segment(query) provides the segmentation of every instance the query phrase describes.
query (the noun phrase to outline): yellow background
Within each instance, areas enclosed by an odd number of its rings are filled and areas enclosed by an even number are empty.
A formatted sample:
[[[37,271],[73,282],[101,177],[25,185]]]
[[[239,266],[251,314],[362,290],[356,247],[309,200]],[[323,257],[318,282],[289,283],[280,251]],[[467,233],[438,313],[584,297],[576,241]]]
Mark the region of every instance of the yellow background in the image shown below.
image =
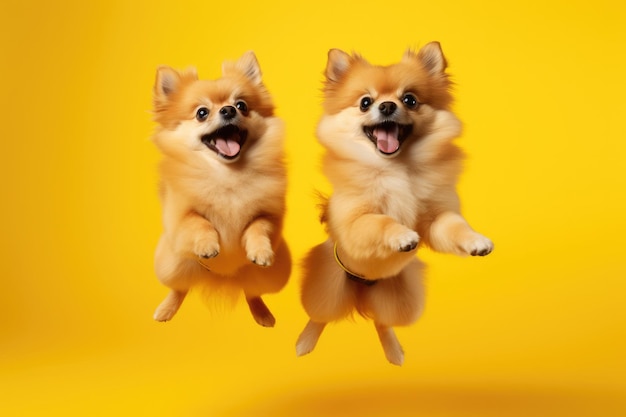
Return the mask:
[[[44,2],[4,0],[0,6],[0,224],[2,273],[0,299],[0,415],[161,416],[626,416],[626,325],[625,199],[626,179],[626,12],[618,1],[321,1],[314,2],[204,1],[74,1]],[[158,154],[149,137],[154,126],[149,113],[155,70],[158,65],[196,66],[202,78],[217,78],[222,60],[235,59],[250,48],[256,52],[279,114],[286,122],[290,180],[286,236],[296,260],[324,237],[314,206],[313,189],[329,187],[319,172],[320,151],[313,134],[320,111],[320,86],[328,48],[358,51],[374,63],[389,64],[399,59],[406,48],[441,41],[455,83],[456,109],[466,128],[460,143],[469,156],[459,189],[469,223],[495,241],[496,251],[487,258],[458,258],[422,250],[420,256],[429,264],[426,314],[416,325],[396,331],[407,354],[403,368],[387,364],[371,324],[360,319],[329,325],[313,354],[296,359],[294,343],[307,318],[298,301],[298,268],[284,292],[265,298],[278,320],[274,330],[256,326],[242,302],[233,307],[191,296],[171,323],[153,323],[151,313],[167,292],[156,280],[152,267],[153,251],[161,229],[156,170]]]

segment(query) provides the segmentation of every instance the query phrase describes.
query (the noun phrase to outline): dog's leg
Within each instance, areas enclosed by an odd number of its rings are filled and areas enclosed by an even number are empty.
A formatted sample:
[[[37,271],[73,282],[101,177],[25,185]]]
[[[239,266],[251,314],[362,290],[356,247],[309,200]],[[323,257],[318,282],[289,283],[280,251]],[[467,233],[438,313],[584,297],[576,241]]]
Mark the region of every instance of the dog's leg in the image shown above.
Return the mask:
[[[264,302],[260,296],[246,298],[249,308],[256,322],[260,325],[264,327],[274,327],[275,323],[275,319],[271,312]]]
[[[492,252],[494,246],[490,239],[474,231],[460,214],[452,211],[448,211],[437,216],[430,226],[427,237],[429,245],[436,251],[461,255],[484,256]]]
[[[345,251],[357,257],[364,259],[375,257],[386,257],[394,253],[413,251],[417,246],[419,239],[417,232],[397,222],[387,215],[369,213],[359,215],[352,220],[346,219],[348,225],[350,226],[345,228],[339,239]]]
[[[256,219],[248,226],[244,232],[242,240],[243,245],[246,251],[247,256],[250,261],[258,265],[265,267],[272,265],[275,255],[272,249],[272,245],[270,237],[274,229],[273,223],[267,218],[260,217]]]
[[[174,239],[174,249],[176,253],[187,255],[190,254],[206,259],[216,257],[220,252],[219,237],[217,231],[208,220],[196,213],[188,213],[176,226],[175,230],[176,236]]]
[[[404,358],[403,350],[396,336],[394,331],[391,327],[375,323],[377,333],[386,357],[390,363],[399,366],[403,364]]]
[[[169,321],[175,315],[186,296],[187,292],[185,291],[181,291],[171,290],[170,292],[157,308],[153,316],[154,320],[162,322]]]
[[[276,320],[261,298],[264,294],[277,293],[285,286],[288,281],[291,271],[291,256],[285,242],[281,240],[276,246],[276,254],[272,266],[260,267],[252,263],[244,265],[236,275],[229,278],[232,284],[241,287],[244,293],[251,312],[258,324],[265,327],[273,327]]]
[[[297,356],[302,356],[309,353],[314,350],[317,342],[327,323],[315,322],[310,320],[300,335],[297,341],[296,346],[296,352]]]

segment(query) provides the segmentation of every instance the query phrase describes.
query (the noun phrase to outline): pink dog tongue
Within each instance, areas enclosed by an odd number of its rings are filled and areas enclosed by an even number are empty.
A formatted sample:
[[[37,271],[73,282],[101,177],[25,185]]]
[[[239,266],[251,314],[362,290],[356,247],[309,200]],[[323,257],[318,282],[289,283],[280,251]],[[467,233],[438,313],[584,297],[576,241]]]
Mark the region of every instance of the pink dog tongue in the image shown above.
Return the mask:
[[[240,149],[240,145],[236,140],[218,138],[215,142],[215,146],[218,150],[218,151],[224,155],[231,157],[235,156],[239,153]]]
[[[391,130],[387,130],[382,128],[378,128],[374,130],[374,134],[377,140],[377,146],[379,150],[387,154],[393,153],[399,149],[400,145],[398,138],[398,127],[396,124]]]

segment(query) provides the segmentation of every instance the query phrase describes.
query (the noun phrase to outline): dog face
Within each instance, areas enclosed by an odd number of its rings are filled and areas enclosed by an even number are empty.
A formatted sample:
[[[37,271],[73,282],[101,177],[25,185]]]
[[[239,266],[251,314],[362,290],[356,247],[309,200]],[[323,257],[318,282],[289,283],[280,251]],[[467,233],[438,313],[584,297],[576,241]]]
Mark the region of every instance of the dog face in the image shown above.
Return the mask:
[[[424,46],[418,53],[408,50],[400,62],[389,66],[374,66],[358,55],[350,55],[338,49],[329,51],[324,90],[324,116],[318,127],[318,136],[324,145],[341,153],[356,152],[365,155],[373,154],[385,158],[392,158],[398,155],[403,147],[408,146],[427,133],[434,118],[435,110],[448,109],[452,100],[449,90],[450,83],[445,72],[447,64],[438,43],[434,42]]]
[[[222,77],[216,80],[199,80],[196,71],[192,69],[181,72],[166,66],[159,67],[154,88],[154,105],[155,121],[160,124],[159,134],[155,135],[155,142],[163,152],[172,156],[182,156],[192,154],[226,163],[235,162],[264,132],[266,128],[265,118],[273,115],[273,105],[270,97],[261,80],[261,72],[255,55],[249,51],[234,63],[227,62],[223,64]]]

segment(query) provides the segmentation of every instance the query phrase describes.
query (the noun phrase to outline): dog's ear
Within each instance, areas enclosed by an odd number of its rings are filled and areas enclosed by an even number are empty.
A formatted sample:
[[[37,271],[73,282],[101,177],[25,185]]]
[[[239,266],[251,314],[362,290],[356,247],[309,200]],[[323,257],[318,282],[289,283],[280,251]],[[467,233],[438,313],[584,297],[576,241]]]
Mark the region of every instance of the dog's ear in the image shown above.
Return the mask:
[[[157,68],[156,81],[154,87],[154,92],[155,98],[165,99],[177,90],[180,83],[180,76],[178,72],[172,68],[168,66],[160,66]]]
[[[349,68],[351,64],[352,58],[345,52],[339,49],[331,49],[328,53],[328,60],[325,72],[325,75],[328,81],[334,82],[338,82]]]
[[[417,58],[431,75],[442,75],[447,67],[447,62],[444,56],[439,42],[430,42],[421,48],[417,54],[410,50],[405,53],[405,58]]]
[[[196,80],[198,79],[196,68],[191,67],[182,73],[180,73],[176,70],[168,66],[163,65],[157,68],[156,81],[154,87],[154,94],[155,100],[162,101],[166,101],[170,95],[176,92],[179,88],[183,79]]]
[[[235,62],[224,62],[222,65],[222,73],[224,77],[230,74],[234,71],[241,73],[256,85],[262,84],[262,73],[257,59],[253,51],[245,52],[240,59]]]

